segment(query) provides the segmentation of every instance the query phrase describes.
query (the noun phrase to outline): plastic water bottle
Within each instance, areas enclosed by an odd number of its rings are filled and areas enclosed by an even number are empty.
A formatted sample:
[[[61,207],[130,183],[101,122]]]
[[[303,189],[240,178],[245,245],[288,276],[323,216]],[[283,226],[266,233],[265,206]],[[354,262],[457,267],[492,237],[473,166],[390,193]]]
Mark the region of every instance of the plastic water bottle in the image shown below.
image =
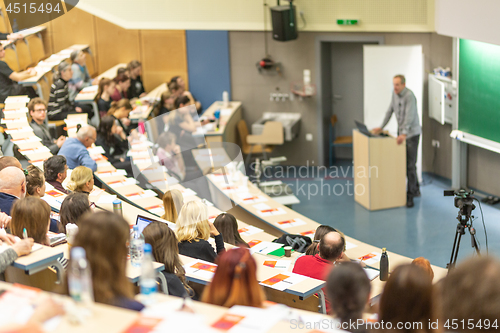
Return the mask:
[[[144,245],[145,243],[144,236],[139,232],[137,224],[133,226],[133,231],[131,235],[130,246],[130,257],[132,266],[136,267],[140,267],[141,265],[142,260],[144,252]]]
[[[389,273],[389,263],[388,256],[386,252],[386,248],[382,248],[382,253],[380,261],[380,280],[383,281],[387,281]]]
[[[12,29],[13,33],[17,33],[19,31],[18,22],[17,24],[17,19],[13,19]]]
[[[68,269],[68,282],[69,292],[74,301],[79,305],[90,310],[94,302],[91,270],[86,259],[86,253],[84,249],[80,247],[75,247],[71,249],[71,263]]]
[[[145,304],[151,304],[154,300],[154,295],[156,294],[157,290],[156,273],[153,266],[152,247],[150,244],[144,244],[144,256],[142,262],[141,271],[141,275],[139,283],[140,287],[141,299]]]

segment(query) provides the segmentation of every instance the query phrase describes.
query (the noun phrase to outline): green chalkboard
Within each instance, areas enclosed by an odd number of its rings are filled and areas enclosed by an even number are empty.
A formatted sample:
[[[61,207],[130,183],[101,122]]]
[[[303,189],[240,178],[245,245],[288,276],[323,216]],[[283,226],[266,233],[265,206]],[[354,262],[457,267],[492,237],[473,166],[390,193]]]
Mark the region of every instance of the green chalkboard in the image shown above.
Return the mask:
[[[459,117],[458,126],[459,130],[490,140],[500,143],[500,46],[474,41],[461,39],[459,49]]]

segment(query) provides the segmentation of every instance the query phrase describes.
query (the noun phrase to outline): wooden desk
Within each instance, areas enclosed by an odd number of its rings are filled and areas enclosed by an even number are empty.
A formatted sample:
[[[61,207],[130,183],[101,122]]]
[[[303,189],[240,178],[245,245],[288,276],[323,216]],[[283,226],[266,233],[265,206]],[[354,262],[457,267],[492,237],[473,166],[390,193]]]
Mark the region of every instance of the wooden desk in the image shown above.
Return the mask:
[[[169,91],[166,83],[163,83],[154,89],[150,92],[142,99],[150,101],[149,105],[142,106],[142,107],[131,112],[128,119],[135,120],[144,119],[148,119],[154,107],[156,102],[160,101],[162,95],[165,91]]]
[[[18,268],[26,272],[26,274],[31,275],[35,274],[52,266],[56,267],[58,283],[61,282],[64,274],[64,270],[62,266],[57,259],[62,258],[64,254],[64,252],[62,248],[43,246],[42,244],[42,249],[33,252],[26,256],[19,257],[12,265],[13,267]]]
[[[204,133],[207,144],[211,142],[228,142],[236,144],[238,143],[237,125],[238,121],[242,119],[242,103],[238,101],[231,101],[226,109],[223,106],[223,102],[216,101],[201,115],[207,117],[212,117],[215,111],[220,110],[220,123],[218,131],[212,130]]]

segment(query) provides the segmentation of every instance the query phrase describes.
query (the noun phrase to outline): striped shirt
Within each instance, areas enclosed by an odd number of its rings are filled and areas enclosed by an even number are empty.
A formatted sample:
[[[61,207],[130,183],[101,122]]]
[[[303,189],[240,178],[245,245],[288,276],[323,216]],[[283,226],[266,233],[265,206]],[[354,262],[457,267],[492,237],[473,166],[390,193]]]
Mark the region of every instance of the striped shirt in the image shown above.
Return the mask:
[[[68,88],[68,82],[61,79],[59,79],[53,83],[51,87],[50,96],[48,106],[48,114],[49,120],[62,120],[66,118],[67,114],[75,110],[75,106],[71,103],[69,99]]]

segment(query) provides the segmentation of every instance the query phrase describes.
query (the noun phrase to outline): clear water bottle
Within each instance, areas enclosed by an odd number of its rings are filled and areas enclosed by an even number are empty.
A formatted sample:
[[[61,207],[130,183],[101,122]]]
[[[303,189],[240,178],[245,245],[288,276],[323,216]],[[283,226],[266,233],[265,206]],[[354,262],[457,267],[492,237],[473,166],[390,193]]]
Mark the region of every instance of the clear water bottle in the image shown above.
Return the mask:
[[[137,224],[133,226],[133,231],[131,235],[130,246],[130,257],[132,266],[136,267],[140,267],[141,265],[142,260],[144,252],[144,242],[145,244],[144,236],[139,232]]]
[[[142,261],[140,282],[139,282],[141,295],[142,295],[141,299],[145,305],[150,304],[154,301],[154,295],[156,294],[157,290],[156,273],[153,266],[152,247],[150,244],[144,244],[144,256]]]
[[[17,19],[13,19],[12,29],[13,33],[18,33],[19,29],[17,21]]]
[[[70,296],[74,299],[76,303],[90,310],[94,301],[91,270],[86,258],[86,253],[84,249],[80,247],[75,247],[71,249],[71,262],[68,268],[68,284]]]
[[[389,273],[389,261],[388,256],[386,250],[386,248],[382,248],[382,253],[380,261],[380,280],[383,281],[387,281]]]

